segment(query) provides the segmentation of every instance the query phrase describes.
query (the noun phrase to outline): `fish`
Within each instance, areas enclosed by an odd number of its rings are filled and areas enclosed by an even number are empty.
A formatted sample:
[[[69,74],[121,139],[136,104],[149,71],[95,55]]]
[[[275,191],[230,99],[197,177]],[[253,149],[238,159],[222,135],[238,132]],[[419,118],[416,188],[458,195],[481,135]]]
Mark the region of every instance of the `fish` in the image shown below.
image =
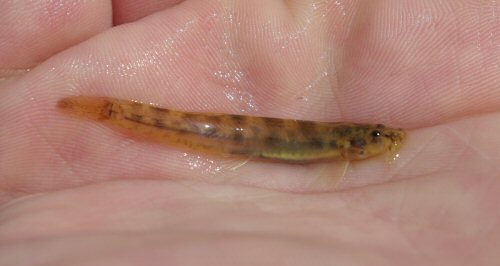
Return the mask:
[[[350,161],[366,159],[388,152],[397,153],[406,134],[402,128],[390,128],[380,124],[369,124],[346,122],[322,122],[229,114],[186,112],[167,109],[135,101],[104,97],[82,96],[68,96],[57,101],[57,109],[64,113],[81,118],[99,122],[128,135],[157,143],[223,156],[236,156],[296,163],[306,163],[325,160],[342,159]]]

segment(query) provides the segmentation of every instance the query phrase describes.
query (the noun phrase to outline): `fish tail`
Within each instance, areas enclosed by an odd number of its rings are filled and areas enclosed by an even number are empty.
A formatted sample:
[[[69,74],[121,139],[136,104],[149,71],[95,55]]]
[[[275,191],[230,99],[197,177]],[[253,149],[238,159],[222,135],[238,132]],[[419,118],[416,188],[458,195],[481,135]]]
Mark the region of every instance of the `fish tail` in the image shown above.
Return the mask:
[[[64,98],[58,101],[57,107],[61,112],[93,120],[105,120],[110,119],[113,111],[113,100],[109,98],[103,97],[72,96]]]

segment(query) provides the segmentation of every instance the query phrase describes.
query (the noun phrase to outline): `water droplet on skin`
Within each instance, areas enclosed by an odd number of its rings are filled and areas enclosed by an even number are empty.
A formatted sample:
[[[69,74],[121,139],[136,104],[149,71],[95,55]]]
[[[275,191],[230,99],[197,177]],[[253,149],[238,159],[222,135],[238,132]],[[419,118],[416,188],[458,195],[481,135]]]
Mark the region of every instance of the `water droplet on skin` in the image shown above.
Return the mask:
[[[214,175],[220,172],[221,172],[222,168],[219,164],[212,160],[196,155],[190,155],[186,153],[183,153],[183,157],[187,158],[187,163],[190,170],[200,171],[204,174],[210,175]]]
[[[244,108],[240,108],[241,112],[253,112],[258,111],[258,108],[255,100],[253,96],[249,93],[245,91],[241,91],[234,87],[226,87],[226,88],[223,93],[225,93],[224,94],[228,100],[238,102],[239,105],[243,107]]]

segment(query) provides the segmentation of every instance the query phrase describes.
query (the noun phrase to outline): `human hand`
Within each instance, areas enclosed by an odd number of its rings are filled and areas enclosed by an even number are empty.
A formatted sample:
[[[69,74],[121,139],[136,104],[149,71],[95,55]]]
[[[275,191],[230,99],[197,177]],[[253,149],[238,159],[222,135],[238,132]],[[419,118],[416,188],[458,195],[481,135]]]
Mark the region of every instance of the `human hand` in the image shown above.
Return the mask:
[[[3,78],[0,90],[0,213],[0,265],[122,265],[223,264],[346,265],[492,265],[499,260],[500,233],[498,208],[500,141],[498,133],[500,93],[497,7],[477,1],[247,1],[128,1],[112,4],[101,1],[43,1],[26,3],[10,2],[0,12],[0,59]],[[409,129],[399,160],[389,164],[382,158],[351,163],[344,174],[342,163],[298,165],[252,161],[246,163],[134,140],[96,123],[66,117],[54,108],[59,98],[75,95],[96,95],[151,102],[167,108],[189,111],[217,112],[313,120],[381,123]]]

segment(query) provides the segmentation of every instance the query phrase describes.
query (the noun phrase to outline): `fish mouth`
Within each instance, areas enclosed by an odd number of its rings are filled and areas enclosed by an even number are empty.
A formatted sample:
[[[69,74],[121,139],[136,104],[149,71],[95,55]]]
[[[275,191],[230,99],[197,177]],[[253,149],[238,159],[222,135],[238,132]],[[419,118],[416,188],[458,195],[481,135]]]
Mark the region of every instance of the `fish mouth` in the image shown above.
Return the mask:
[[[396,129],[388,131],[384,135],[385,137],[391,140],[392,143],[398,143],[402,141],[405,138],[406,134],[403,129]]]

